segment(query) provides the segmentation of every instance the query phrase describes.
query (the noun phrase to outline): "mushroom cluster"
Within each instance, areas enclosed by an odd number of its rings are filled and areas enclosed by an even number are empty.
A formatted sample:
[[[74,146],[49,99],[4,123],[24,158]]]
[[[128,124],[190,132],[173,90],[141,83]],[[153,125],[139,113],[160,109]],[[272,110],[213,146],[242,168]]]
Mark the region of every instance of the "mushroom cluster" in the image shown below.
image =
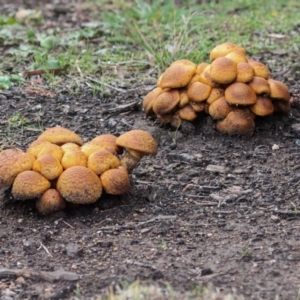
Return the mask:
[[[266,65],[248,57],[245,48],[230,42],[225,42],[212,49],[210,53],[211,63],[203,62],[197,65],[190,60],[184,59],[174,61],[163,73],[157,81],[157,86],[143,98],[143,108],[147,115],[153,115],[158,117],[162,125],[169,123],[175,127],[179,127],[183,120],[192,122],[202,113],[208,114],[216,121],[215,128],[222,133],[229,134],[252,135],[255,128],[254,120],[256,116],[262,117],[281,112],[286,113],[290,110],[290,96],[287,86],[283,83],[271,78],[269,70]]]
[[[117,137],[111,134],[102,134],[85,143],[79,135],[68,129],[61,127],[53,127],[46,130],[34,141],[30,144],[26,151],[18,149],[6,149],[0,152],[0,189],[11,186],[11,193],[14,199],[24,201],[22,200],[36,199],[36,207],[41,214],[49,214],[64,209],[67,202],[78,204],[94,203],[101,197],[103,189],[107,194],[121,195],[127,192],[130,186],[129,174],[144,155],[156,155],[157,147],[155,140],[147,131],[139,130],[131,130]]]

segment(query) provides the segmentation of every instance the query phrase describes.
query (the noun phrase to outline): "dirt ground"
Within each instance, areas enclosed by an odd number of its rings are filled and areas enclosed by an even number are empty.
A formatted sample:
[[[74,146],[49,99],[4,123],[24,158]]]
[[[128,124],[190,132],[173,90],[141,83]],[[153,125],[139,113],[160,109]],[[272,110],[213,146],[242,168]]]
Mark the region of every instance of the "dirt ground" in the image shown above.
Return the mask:
[[[222,136],[213,129],[213,123],[209,117],[203,117],[191,127],[186,126],[180,132],[159,127],[156,120],[147,118],[141,108],[142,97],[153,87],[157,74],[153,74],[153,81],[142,85],[136,85],[133,77],[130,89],[122,87],[123,91],[112,89],[109,94],[93,94],[87,84],[80,94],[69,93],[67,85],[50,91],[55,94],[52,98],[26,92],[23,86],[0,92],[0,129],[3,147],[25,147],[38,136],[39,132],[28,129],[21,130],[9,127],[7,123],[8,116],[20,113],[33,122],[41,122],[45,128],[59,125],[77,131],[86,141],[101,133],[111,133],[117,135],[133,128],[148,130],[155,136],[159,145],[158,156],[143,158],[131,175],[132,186],[129,193],[121,197],[107,197],[93,205],[69,208],[63,212],[44,217],[38,214],[33,203],[14,202],[6,191],[2,191],[0,205],[0,299],[91,299],[117,283],[130,283],[139,278],[143,282],[154,282],[163,287],[169,282],[175,291],[182,291],[211,283],[216,289],[241,294],[247,299],[298,299],[300,284],[300,217],[299,213],[300,175],[300,132],[292,126],[300,122],[299,87],[299,71],[285,63],[295,61],[297,53],[285,51],[278,53],[261,53],[256,59],[273,66],[272,72],[273,78],[285,82],[289,87],[294,103],[290,114],[257,120],[256,133],[251,137],[234,137]],[[58,13],[53,3],[46,16],[57,22],[74,23],[74,9],[67,13]],[[0,10],[7,12],[16,8],[13,4],[6,4]],[[133,102],[134,105],[120,109],[119,105]],[[47,90],[47,83],[38,83]],[[3,139],[4,136],[13,136],[11,140]],[[28,2],[23,5],[29,8],[32,3]],[[59,275],[65,279],[56,280]],[[30,79],[25,85],[30,86]]]

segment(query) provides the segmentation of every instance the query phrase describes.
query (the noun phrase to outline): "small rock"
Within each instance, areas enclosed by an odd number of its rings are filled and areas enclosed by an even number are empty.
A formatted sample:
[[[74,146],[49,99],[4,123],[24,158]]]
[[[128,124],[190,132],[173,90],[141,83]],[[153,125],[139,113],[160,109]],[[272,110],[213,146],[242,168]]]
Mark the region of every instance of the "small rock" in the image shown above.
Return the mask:
[[[206,171],[213,172],[221,173],[225,173],[226,172],[226,168],[224,166],[216,165],[209,165],[206,167]]]

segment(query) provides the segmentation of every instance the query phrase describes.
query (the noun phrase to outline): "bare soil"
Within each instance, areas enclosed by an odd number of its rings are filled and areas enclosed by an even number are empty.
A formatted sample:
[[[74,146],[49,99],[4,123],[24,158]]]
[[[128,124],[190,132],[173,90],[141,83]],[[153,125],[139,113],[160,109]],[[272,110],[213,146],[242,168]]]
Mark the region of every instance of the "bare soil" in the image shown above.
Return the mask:
[[[131,175],[132,186],[129,193],[121,197],[106,197],[93,205],[70,207],[63,212],[44,217],[37,213],[34,203],[13,202],[8,191],[2,191],[0,206],[0,299],[76,299],[80,296],[85,299],[90,299],[105,292],[108,287],[139,279],[143,282],[154,282],[165,288],[168,281],[175,291],[184,291],[200,285],[212,284],[216,289],[241,294],[247,299],[297,299],[300,285],[300,216],[299,212],[300,178],[300,133],[292,126],[300,122],[299,89],[299,70],[290,67],[297,57],[297,53],[289,52],[264,53],[255,58],[271,66],[273,77],[286,83],[291,91],[294,103],[290,113],[257,120],[257,126],[253,137],[223,136],[214,130],[212,120],[204,115],[192,126],[185,126],[179,131],[159,126],[156,120],[147,118],[141,108],[142,99],[155,83],[157,74],[152,74],[153,80],[145,84],[136,84],[133,76],[130,88],[116,86],[107,93],[93,93],[83,80],[80,93],[72,93],[66,77],[58,87],[51,90],[45,81],[28,80],[24,85],[5,91],[0,91],[0,131],[2,138],[1,147],[20,147],[24,149],[41,133],[27,128],[19,129],[7,125],[8,116],[20,113],[33,123],[41,122],[45,128],[60,125],[75,131],[87,141],[98,134],[109,133],[117,135],[134,128],[149,130],[155,137],[159,145],[157,157],[144,157]],[[62,26],[73,24],[80,26],[77,15],[85,16],[89,12],[79,11],[77,5],[52,2],[45,11],[46,19]],[[7,4],[0,8],[1,13],[12,11],[22,4],[26,8],[36,8],[37,3],[29,1],[25,3]],[[50,91],[53,97],[44,96],[26,88]],[[4,46],[0,46],[2,54],[8,49]],[[145,77],[150,77],[145,69]]]

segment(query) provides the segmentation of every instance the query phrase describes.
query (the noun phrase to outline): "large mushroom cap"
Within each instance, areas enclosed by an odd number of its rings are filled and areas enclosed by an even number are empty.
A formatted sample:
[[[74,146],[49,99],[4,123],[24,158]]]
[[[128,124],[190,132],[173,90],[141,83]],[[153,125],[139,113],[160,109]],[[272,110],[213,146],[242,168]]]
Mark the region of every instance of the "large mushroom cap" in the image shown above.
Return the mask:
[[[0,189],[11,185],[18,174],[24,171],[31,169],[35,159],[30,153],[26,153],[19,149],[7,149],[0,152]]]
[[[165,70],[160,79],[158,83],[158,86],[162,88],[178,88],[186,86],[190,81],[192,77],[196,72],[197,65],[192,62],[189,60],[185,59],[181,59],[174,62]]]
[[[261,77],[255,76],[254,76],[252,80],[248,84],[257,95],[269,95],[270,93],[270,88],[269,84],[267,80]]]
[[[59,192],[55,189],[51,188],[51,189],[46,190],[40,198],[36,201],[36,205],[37,209],[41,214],[46,215],[51,214],[55,212],[63,210],[66,206],[66,202],[62,197]]]
[[[129,190],[130,186],[130,182],[129,175],[127,171],[124,167],[120,166],[120,167],[112,169],[110,169],[101,174],[100,178],[103,188],[104,189],[106,193],[114,195],[121,195],[125,193]]]
[[[255,93],[247,84],[239,82],[236,82],[227,87],[225,91],[225,96],[226,100],[229,104],[236,105],[251,105],[255,103],[257,99],[257,97]]]
[[[43,193],[51,187],[50,181],[48,180],[43,176],[39,173],[31,170],[27,170],[22,172],[18,174],[13,183],[12,188],[12,193],[13,197],[17,200],[25,200],[32,199],[40,197]]]
[[[74,132],[66,128],[62,127],[53,127],[45,130],[38,138],[39,139],[47,140],[48,141],[54,144],[60,145],[71,142],[82,146],[83,142],[80,136]]]
[[[131,149],[145,154],[156,154],[157,152],[157,145],[154,138],[153,138],[151,134],[146,131],[137,129],[136,129],[126,132],[118,137],[116,141],[117,145],[118,145],[123,148],[127,149]]]
[[[69,202],[77,204],[86,204],[96,202],[102,193],[102,186],[100,180],[96,174],[92,171],[86,167],[80,166],[74,166],[67,169],[62,173],[58,179],[57,184],[57,189],[63,197]]]
[[[213,88],[209,85],[198,81],[195,81],[188,86],[187,93],[188,98],[192,101],[198,102],[205,101],[209,96],[212,89]]]

